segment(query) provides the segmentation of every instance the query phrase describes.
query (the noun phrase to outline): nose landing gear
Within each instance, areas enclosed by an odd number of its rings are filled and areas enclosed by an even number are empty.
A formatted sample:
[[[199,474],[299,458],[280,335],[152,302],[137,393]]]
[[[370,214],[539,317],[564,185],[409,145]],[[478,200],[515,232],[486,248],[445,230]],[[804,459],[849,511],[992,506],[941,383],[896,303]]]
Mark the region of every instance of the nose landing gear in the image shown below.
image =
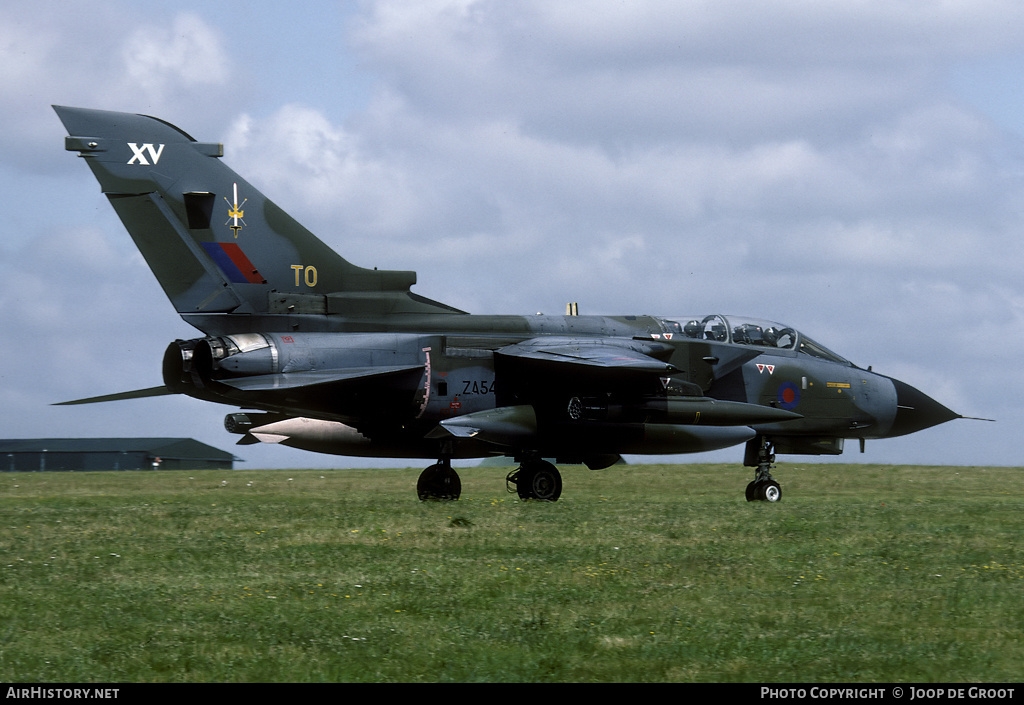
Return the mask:
[[[745,495],[747,501],[757,501],[778,502],[781,498],[781,488],[771,475],[770,471],[775,461],[774,446],[771,440],[762,435],[748,442],[746,454],[745,465],[756,467],[754,480],[747,485]]]

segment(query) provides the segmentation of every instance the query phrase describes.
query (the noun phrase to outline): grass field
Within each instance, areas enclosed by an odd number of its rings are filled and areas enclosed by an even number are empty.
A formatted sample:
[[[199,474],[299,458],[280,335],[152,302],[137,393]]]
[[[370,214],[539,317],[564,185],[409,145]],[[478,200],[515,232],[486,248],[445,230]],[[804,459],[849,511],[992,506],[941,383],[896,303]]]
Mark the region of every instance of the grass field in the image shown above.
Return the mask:
[[[776,470],[785,494],[780,504],[746,503],[742,493],[750,472],[728,465],[632,466],[601,471],[564,467],[565,493],[558,503],[523,503],[505,491],[503,469],[462,469],[463,499],[456,503],[419,503],[413,490],[419,470],[0,473],[0,680],[10,682],[594,681],[885,682],[1019,682],[1024,674],[1024,472],[1019,468],[887,467],[864,465],[792,465]]]

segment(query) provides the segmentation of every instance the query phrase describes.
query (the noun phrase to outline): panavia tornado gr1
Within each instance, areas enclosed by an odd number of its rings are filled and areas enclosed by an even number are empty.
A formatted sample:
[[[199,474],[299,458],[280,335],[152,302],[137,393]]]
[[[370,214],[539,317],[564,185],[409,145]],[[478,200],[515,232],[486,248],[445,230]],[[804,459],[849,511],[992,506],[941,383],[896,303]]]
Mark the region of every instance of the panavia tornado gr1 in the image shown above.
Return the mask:
[[[240,408],[225,418],[227,431],[241,435],[240,444],[275,443],[317,452],[353,456],[429,459],[416,487],[420,499],[458,499],[462,484],[450,460],[505,455],[519,464],[505,481],[522,499],[558,500],[563,480],[554,463],[606,468],[626,454],[683,454],[745,444],[744,464],[756,470],[746,490],[747,500],[779,501],[782,490],[771,474],[776,454],[840,455],[845,441],[898,437],[962,417],[906,383],[858,367],[796,329],[779,323],[724,315],[649,316],[539,315],[473,315],[411,292],[416,273],[362,268],[341,257],[221,161],[222,144],[199,142],[172,124],[150,116],[55,106],[68,134],[65,148],[82,156],[180,316],[204,335],[170,343],[163,358],[162,386],[68,402],[78,404],[176,393]]]

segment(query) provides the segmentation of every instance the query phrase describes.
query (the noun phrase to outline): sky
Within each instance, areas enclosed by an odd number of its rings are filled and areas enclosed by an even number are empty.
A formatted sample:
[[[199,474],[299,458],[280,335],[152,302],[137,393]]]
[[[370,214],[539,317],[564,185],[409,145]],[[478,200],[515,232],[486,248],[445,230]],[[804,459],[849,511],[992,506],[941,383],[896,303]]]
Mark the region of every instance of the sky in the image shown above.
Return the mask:
[[[375,463],[270,446],[235,446],[221,419],[233,409],[180,396],[64,408],[54,402],[159,385],[162,353],[172,340],[202,335],[179,319],[81,160],[63,148],[64,131],[51,104],[135,112],[161,117],[204,142],[224,142],[226,162],[355,265],[418,271],[417,293],[473,313],[562,313],[570,300],[585,314],[742,315],[788,323],[856,363],[913,385],[963,415],[996,419],[995,423],[959,420],[900,439],[848,443],[843,462],[1024,466],[1016,441],[1024,426],[1024,280],[1024,92],[1024,5],[1014,0],[778,0],[762,6],[736,0],[674,1],[445,0],[265,3],[179,0],[40,1],[0,4],[0,190],[5,208],[0,233],[0,436],[16,438],[142,436],[190,437],[236,453],[246,467],[364,467]],[[742,463],[742,447],[680,459]]]

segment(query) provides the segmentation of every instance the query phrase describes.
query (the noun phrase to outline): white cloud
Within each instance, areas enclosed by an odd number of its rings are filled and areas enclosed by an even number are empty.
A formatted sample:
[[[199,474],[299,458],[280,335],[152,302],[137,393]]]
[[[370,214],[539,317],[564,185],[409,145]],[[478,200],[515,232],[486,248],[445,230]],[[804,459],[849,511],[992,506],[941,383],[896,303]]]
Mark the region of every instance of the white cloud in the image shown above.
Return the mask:
[[[428,199],[426,194],[414,192],[409,186],[404,161],[396,162],[365,151],[358,138],[341,127],[331,124],[322,112],[309,107],[291,104],[283,106],[262,120],[246,113],[236,118],[226,134],[227,162],[306,226],[354,262],[379,247],[381,232],[396,238],[408,233]]]
[[[52,150],[54,127],[59,125],[49,106],[56,104],[160,114],[166,119],[176,119],[187,110],[196,114],[195,126],[206,125],[225,110],[221,101],[210,101],[211,91],[229,98],[231,64],[222,34],[200,15],[171,8],[157,9],[119,0],[103,3],[70,3],[48,0],[31,3],[7,3],[0,7],[0,89],[5,110],[0,110],[0,130],[19,137],[8,141],[6,162],[17,161],[36,169],[54,167],[63,158],[59,151]]]
[[[862,128],[872,113],[914,103],[940,83],[946,63],[962,56],[1020,43],[1022,10],[1012,4],[955,2],[924,6],[912,3],[829,3],[783,2],[760,6],[737,2],[590,2],[583,12],[575,4],[554,2],[479,2],[422,2],[414,6],[375,2],[352,34],[368,65],[425,114],[439,114],[447,123],[512,115],[528,130],[564,139],[598,140],[609,146],[678,138],[680,134],[715,141],[810,135],[831,137]]]
[[[228,58],[223,48],[223,37],[198,16],[192,13],[182,13],[174,18],[170,25],[145,22],[135,27],[123,42],[121,54],[129,80],[145,92],[150,102],[163,102],[169,93],[181,88],[186,89],[222,85],[228,81],[230,70]]]

